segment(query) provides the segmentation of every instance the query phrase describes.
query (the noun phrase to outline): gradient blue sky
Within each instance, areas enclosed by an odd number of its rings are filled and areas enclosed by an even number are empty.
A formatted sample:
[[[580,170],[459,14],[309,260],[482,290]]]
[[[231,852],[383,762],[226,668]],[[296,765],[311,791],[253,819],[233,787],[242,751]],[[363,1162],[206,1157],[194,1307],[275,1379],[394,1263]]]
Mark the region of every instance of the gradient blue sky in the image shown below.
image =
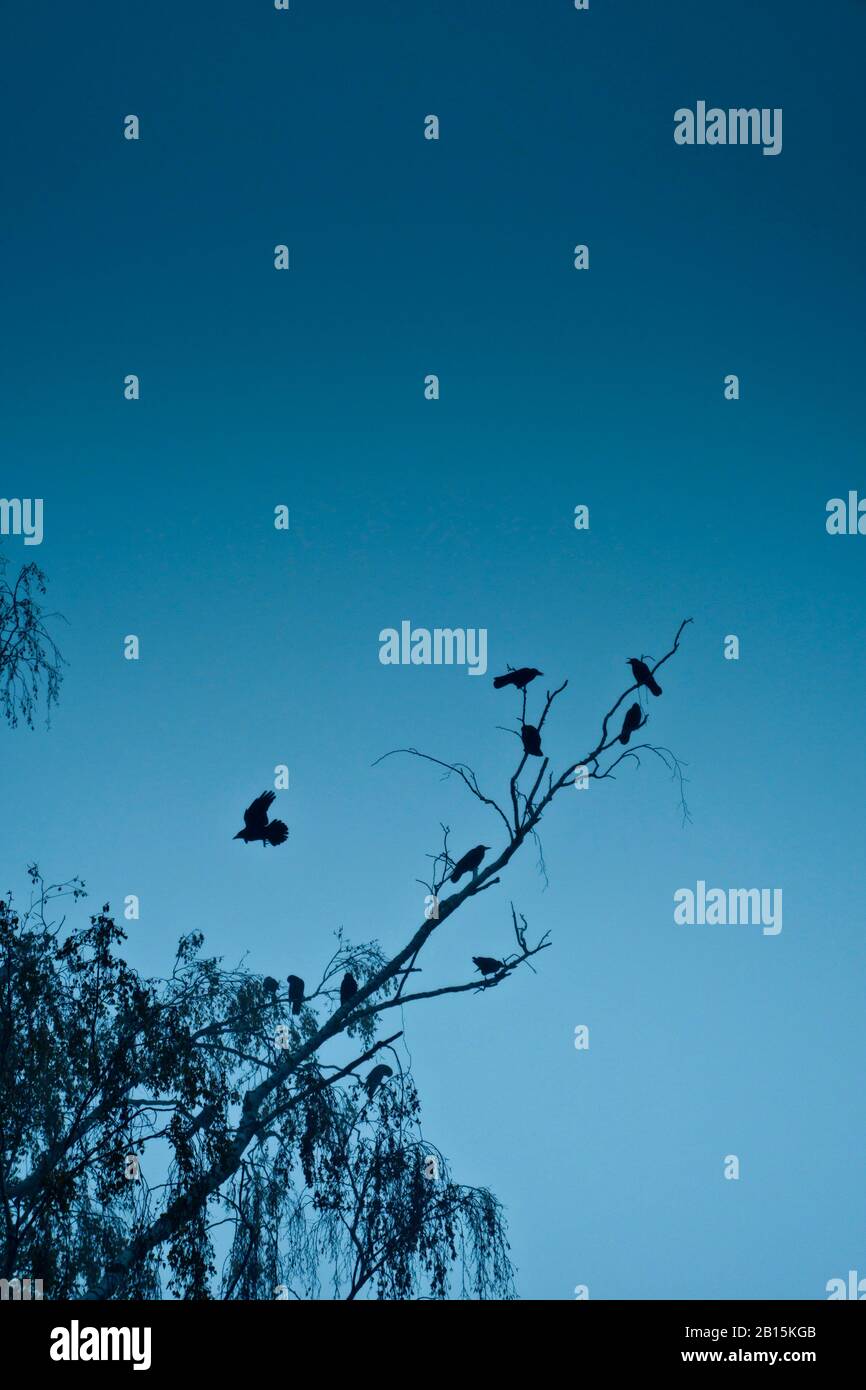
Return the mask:
[[[165,971],[179,933],[201,928],[211,951],[277,975],[318,976],[337,928],[396,949],[420,919],[424,870],[446,820],[456,847],[499,842],[496,822],[428,765],[375,757],[400,744],[471,762],[486,786],[505,785],[517,699],[489,682],[506,663],[540,665],[551,684],[570,678],[545,738],[558,768],[587,749],[634,653],[662,654],[683,616],[694,617],[647,731],[687,761],[693,825],[681,827],[675,787],[656,765],[559,800],[542,824],[549,890],[528,847],[496,887],[445,926],[425,958],[425,985],[461,977],[474,954],[508,951],[510,898],[554,944],[537,966],[483,997],[447,999],[406,1014],[406,1033],[429,1134],[464,1181],[489,1184],[506,1204],[522,1296],[565,1300],[584,1282],[593,1298],[823,1298],[827,1279],[865,1268],[863,742],[866,537],[828,537],[825,502],[866,484],[862,431],[864,348],[862,70],[866,4],[592,2],[585,14],[564,1],[294,0],[287,15],[263,0],[14,5],[7,26],[3,384],[6,433],[0,495],[44,497],[46,537],[39,551],[5,540],[9,561],[37,558],[49,574],[69,669],[51,729],[1,731],[3,886],[24,887],[24,865],[36,857],[49,877],[85,876],[95,905],[141,895],[128,955],[143,971]],[[454,668],[386,668],[378,662],[378,632],[407,618],[417,625],[487,627],[491,670],[483,681]],[[784,108],[784,152],[675,146],[672,113],[696,103]],[[782,887],[784,931],[673,925],[673,892],[700,879],[725,887]],[[292,836],[276,853],[231,842],[242,808],[287,762],[292,786],[278,801]],[[571,268],[574,243],[590,244],[590,273]],[[291,246],[292,271],[273,271],[273,245]],[[141,401],[122,400],[125,373],[141,375]],[[722,660],[724,634],[740,635],[741,661]],[[275,504],[291,506],[291,532],[272,529]],[[128,632],[141,636],[140,663],[121,659]],[[722,400],[726,373],[740,374],[741,400]],[[141,116],[140,142],[121,138],[128,112]],[[426,373],[441,375],[441,400],[423,400]],[[573,1049],[575,1024],[591,1027],[590,1052]],[[727,1153],[741,1158],[740,1182],[721,1177]],[[429,112],[442,120],[438,144],[421,136]],[[592,508],[588,534],[571,524],[579,502]]]

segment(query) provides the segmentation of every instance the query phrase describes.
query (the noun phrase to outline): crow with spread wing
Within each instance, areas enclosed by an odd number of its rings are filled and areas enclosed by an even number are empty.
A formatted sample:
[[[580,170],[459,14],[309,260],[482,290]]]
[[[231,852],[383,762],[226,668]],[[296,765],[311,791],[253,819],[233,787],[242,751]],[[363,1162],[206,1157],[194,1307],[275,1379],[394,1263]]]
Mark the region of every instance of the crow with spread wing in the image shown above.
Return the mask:
[[[483,976],[493,975],[504,969],[504,962],[498,959],[484,956],[473,956],[473,961],[477,968]]]
[[[275,792],[271,790],[264,792],[252,802],[244,812],[244,828],[233,837],[248,843],[260,840],[263,845],[270,844],[274,846],[284,843],[288,837],[288,827],[280,820],[268,821],[268,812],[275,799]]]

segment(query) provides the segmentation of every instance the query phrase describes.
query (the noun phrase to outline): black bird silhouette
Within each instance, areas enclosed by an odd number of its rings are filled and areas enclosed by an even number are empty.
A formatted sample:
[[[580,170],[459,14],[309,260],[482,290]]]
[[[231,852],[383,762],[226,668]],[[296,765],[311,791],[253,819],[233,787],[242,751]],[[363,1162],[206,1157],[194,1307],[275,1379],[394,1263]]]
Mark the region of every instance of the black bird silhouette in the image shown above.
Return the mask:
[[[342,1006],[350,1001],[358,991],[358,984],[351,972],[347,972],[344,976],[340,988],[340,1000]]]
[[[263,987],[270,993],[275,994],[279,988],[278,981],[272,977],[266,976],[263,981]]]
[[[470,850],[460,859],[456,863],[450,877],[451,881],[455,883],[466,873],[470,871],[475,875],[486,851],[492,847],[480,845]]]
[[[628,744],[631,734],[637,730],[641,725],[642,713],[639,703],[633,703],[626,713],[624,719],[621,733],[619,736],[619,740],[623,745]]]
[[[510,685],[514,685],[517,689],[522,690],[534,679],[544,673],[536,668],[521,668],[514,670],[509,670],[507,674],[494,678],[493,685],[497,689]]]
[[[244,828],[235,835],[234,839],[242,839],[246,844],[260,839],[264,845],[268,843],[275,846],[284,843],[288,837],[288,827],[280,820],[268,821],[268,812],[275,799],[275,792],[271,790],[264,792],[251,803],[244,813]]]
[[[473,956],[473,961],[479,971],[485,976],[494,974],[504,968],[504,963],[498,959],[482,956]]]
[[[394,1074],[391,1067],[385,1064],[380,1064],[373,1068],[367,1077],[365,1083],[369,1099],[372,1099],[379,1085],[388,1077]]]
[[[528,755],[541,757],[542,753],[540,733],[538,728],[529,724],[523,724],[521,731],[521,735],[524,751]]]
[[[291,974],[287,977],[289,988],[289,1001],[292,1007],[292,1013],[295,1015],[299,1014],[304,1000],[304,991],[305,987],[304,980],[295,975]]]
[[[634,679],[638,685],[647,687],[654,696],[660,696],[662,691],[649,668],[643,661],[631,657],[627,662],[631,667]]]

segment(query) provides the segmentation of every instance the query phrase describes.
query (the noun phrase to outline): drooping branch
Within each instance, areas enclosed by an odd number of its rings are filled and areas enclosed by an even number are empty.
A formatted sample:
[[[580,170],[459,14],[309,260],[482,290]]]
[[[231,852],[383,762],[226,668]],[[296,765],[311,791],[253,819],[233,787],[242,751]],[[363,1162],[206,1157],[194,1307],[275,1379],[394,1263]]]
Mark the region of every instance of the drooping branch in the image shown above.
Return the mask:
[[[37,703],[44,688],[47,714],[58,700],[64,660],[47,626],[48,621],[60,619],[60,614],[45,612],[39,600],[47,592],[47,580],[42,570],[33,561],[22,566],[13,585],[5,580],[6,557],[0,554],[0,713],[13,728],[21,718],[32,728]]]
[[[307,1088],[302,1092],[294,1095],[287,1101],[278,1105],[262,1119],[257,1137],[261,1137],[273,1122],[314,1095],[320,1093],[341,1080],[353,1075],[358,1067],[368,1061],[380,1051],[390,1046],[402,1036],[402,1030],[386,1038],[378,1041],[350,1063],[337,1070],[335,1074],[322,1080],[320,1084]]]
[[[685,776],[683,770],[686,765],[669,748],[645,743],[635,745],[618,756],[603,772],[596,770],[589,775],[596,780],[613,779],[614,769],[627,759],[633,759],[639,768],[641,764],[639,753],[642,751],[651,753],[660,759],[678,782],[680,795],[679,803],[683,824],[691,822],[691,815],[685,797],[685,785],[688,780]]]
[[[361,1013],[359,1017],[376,1016],[391,1008],[447,995],[478,991],[492,988],[498,985],[524,963],[528,965],[531,958],[550,946],[549,932],[544,935],[534,947],[527,946],[525,935],[527,928],[526,919],[521,915],[523,927],[520,931],[516,927],[516,914],[512,903],[512,913],[515,919],[519,952],[503,961],[503,969],[488,978],[474,979],[464,983],[443,986],[388,999],[372,1006]]]

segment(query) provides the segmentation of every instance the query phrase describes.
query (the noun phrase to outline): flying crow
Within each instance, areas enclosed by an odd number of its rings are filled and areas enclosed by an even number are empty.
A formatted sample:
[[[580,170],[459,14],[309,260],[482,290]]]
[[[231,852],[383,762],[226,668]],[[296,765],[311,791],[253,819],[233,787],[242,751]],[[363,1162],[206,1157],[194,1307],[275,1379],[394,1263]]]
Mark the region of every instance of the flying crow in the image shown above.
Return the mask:
[[[269,790],[257,797],[244,812],[244,828],[235,835],[234,839],[242,839],[246,844],[261,839],[263,846],[269,843],[274,846],[284,843],[288,837],[288,827],[280,820],[268,821],[268,812],[275,799],[275,791]]]
[[[289,987],[289,1001],[292,1007],[292,1013],[295,1015],[299,1014],[303,1003],[305,986],[303,979],[295,975],[289,975],[287,979]]]
[[[477,870],[486,852],[491,847],[480,845],[473,848],[457,861],[450,876],[451,881],[455,883],[466,873],[471,871],[474,878],[477,874]]]
[[[275,994],[279,988],[278,981],[272,977],[266,976],[263,981],[263,988],[272,994]]]
[[[536,668],[520,668],[516,670],[509,670],[507,674],[494,678],[493,684],[497,690],[508,685],[514,685],[517,689],[522,690],[535,678],[544,673]]]
[[[634,679],[638,685],[647,687],[654,696],[660,696],[662,691],[649,668],[643,661],[635,658],[629,658],[628,663],[631,667]]]
[[[498,959],[483,956],[477,957],[472,958],[477,968],[484,976],[491,975],[496,973],[504,968],[504,963]]]
[[[619,741],[624,745],[628,744],[631,734],[637,730],[641,725],[642,713],[639,703],[633,703],[626,713],[623,723],[622,730],[619,736]]]
[[[388,1077],[393,1076],[393,1070],[387,1064],[380,1064],[373,1068],[367,1077],[365,1083],[369,1098],[371,1101],[380,1084]]]
[[[358,991],[358,984],[351,972],[347,972],[344,976],[340,988],[340,998],[341,1006],[349,1002]]]
[[[531,724],[523,724],[521,731],[521,735],[524,751],[528,755],[542,757],[542,752],[540,734],[539,729]]]

